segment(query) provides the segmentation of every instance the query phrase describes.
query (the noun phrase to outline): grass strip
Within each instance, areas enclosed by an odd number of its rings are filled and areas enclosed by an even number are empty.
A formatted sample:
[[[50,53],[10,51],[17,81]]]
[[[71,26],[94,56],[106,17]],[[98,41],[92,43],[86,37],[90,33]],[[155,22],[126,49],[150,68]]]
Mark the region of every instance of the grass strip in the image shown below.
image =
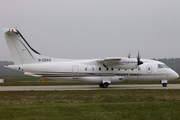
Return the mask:
[[[180,99],[180,91],[179,89],[175,90],[177,89],[156,90],[152,89],[154,90],[101,90],[81,91],[82,90],[76,91],[5,91],[1,91],[0,94],[0,104],[32,104],[59,103],[111,103],[130,102],[146,102],[165,101],[179,101]]]
[[[81,91],[10,91],[0,92],[0,119],[3,120],[56,120],[54,119],[63,120],[75,119],[82,120],[86,119],[89,120],[119,119],[126,120],[139,120],[150,119],[148,120],[161,119],[178,120],[180,112],[180,89],[175,90],[169,89],[171,90],[103,90]]]
[[[180,107],[180,103],[179,101],[175,101],[171,102],[167,101],[165,102],[141,102],[109,103],[72,103],[68,104],[68,103],[63,104],[61,103],[51,104],[45,103],[47,104],[21,105],[1,105],[0,108],[0,119],[3,120],[8,120],[6,119],[13,120],[51,120],[55,119],[62,120],[76,119],[81,120],[87,119],[88,120],[93,120],[114,119],[121,119],[126,120],[130,119],[133,120],[156,119],[169,119],[178,120],[179,118],[180,110],[179,105]]]

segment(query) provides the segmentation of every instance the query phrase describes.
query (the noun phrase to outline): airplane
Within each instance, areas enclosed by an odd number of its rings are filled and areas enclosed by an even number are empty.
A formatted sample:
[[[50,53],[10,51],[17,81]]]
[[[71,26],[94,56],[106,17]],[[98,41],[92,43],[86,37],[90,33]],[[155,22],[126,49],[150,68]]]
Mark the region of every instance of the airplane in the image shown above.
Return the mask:
[[[7,45],[11,53],[13,60],[15,64],[13,65],[6,65],[4,67],[24,72],[24,74],[36,77],[52,79],[59,80],[71,81],[76,80],[93,83],[98,84],[102,88],[107,88],[111,84],[120,82],[125,80],[134,81],[141,80],[146,81],[151,80],[156,81],[160,81],[163,87],[166,87],[168,80],[175,79],[180,76],[174,71],[162,62],[148,59],[141,59],[138,51],[137,58],[131,58],[129,53],[129,57],[112,57],[93,59],[67,59],[55,58],[42,55],[31,47],[22,35],[17,29],[11,28],[4,28],[4,34]]]

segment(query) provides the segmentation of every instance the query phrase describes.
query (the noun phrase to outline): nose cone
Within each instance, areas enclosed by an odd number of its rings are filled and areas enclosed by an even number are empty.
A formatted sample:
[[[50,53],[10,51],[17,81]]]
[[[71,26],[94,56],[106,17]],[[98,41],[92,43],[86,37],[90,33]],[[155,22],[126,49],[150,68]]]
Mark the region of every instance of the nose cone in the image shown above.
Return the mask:
[[[179,73],[178,75],[175,71],[174,77],[175,75],[175,79],[178,78],[179,78]]]
[[[175,79],[179,78],[179,74],[178,74],[174,71],[172,69],[172,78]]]

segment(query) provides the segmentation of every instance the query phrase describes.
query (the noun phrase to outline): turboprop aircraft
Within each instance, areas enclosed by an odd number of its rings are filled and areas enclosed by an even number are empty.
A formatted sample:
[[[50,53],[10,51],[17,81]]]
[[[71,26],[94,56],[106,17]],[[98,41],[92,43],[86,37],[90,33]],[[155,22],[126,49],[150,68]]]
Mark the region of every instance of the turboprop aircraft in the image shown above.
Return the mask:
[[[80,60],[72,59],[64,59],[54,58],[42,55],[31,47],[22,35],[17,29],[11,28],[4,28],[4,36],[14,61],[15,65],[6,65],[5,67],[16,70],[24,72],[25,75],[29,75],[42,78],[46,78],[60,80],[77,80],[94,83],[98,84],[102,88],[107,88],[109,84],[114,83],[120,82],[126,80],[143,80],[145,81],[150,80],[161,81],[163,87],[166,87],[168,80],[179,78],[178,74],[163,63],[158,61],[146,59],[141,59],[139,52],[137,58],[126,57],[111,57],[95,59]]]

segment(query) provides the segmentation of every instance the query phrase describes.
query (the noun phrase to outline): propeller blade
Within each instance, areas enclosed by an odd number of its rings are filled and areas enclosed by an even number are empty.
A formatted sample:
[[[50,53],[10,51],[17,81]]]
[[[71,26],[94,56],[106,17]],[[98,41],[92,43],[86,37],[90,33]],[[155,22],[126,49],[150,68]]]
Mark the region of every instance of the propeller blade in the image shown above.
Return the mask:
[[[141,61],[140,60],[141,56],[140,58],[140,54],[138,50],[137,62],[138,67],[140,65],[144,63]]]
[[[132,58],[130,57],[131,55],[130,56],[131,53],[129,51],[128,58]]]

